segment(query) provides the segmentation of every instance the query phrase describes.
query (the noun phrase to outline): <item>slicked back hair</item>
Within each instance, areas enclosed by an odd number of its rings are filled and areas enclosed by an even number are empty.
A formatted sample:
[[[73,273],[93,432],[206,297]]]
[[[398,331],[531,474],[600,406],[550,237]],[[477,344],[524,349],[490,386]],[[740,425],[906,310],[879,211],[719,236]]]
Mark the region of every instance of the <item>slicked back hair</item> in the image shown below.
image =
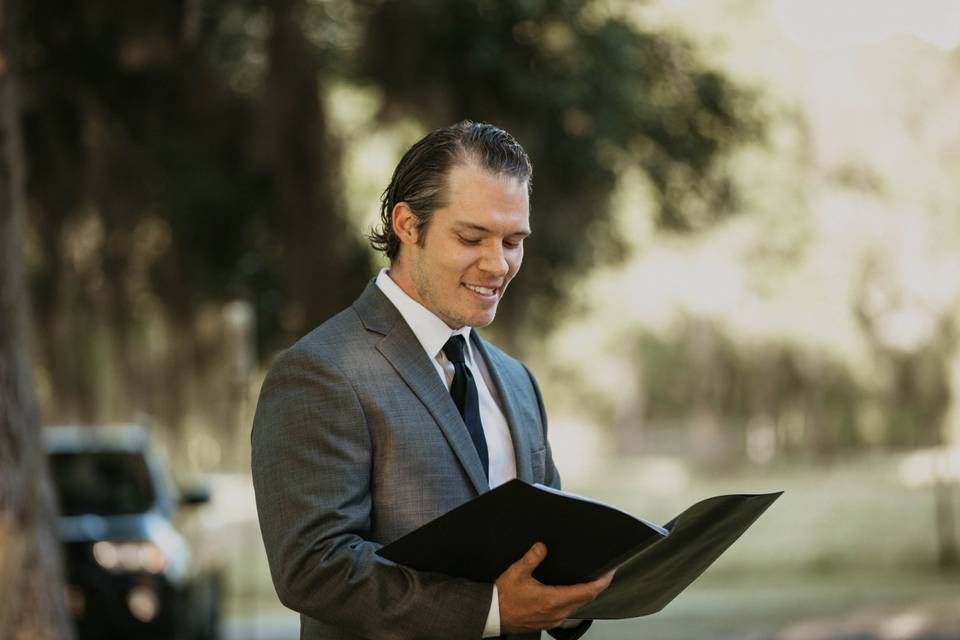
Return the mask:
[[[497,175],[505,175],[527,182],[528,194],[532,191],[532,166],[525,151],[512,135],[493,125],[465,120],[454,125],[432,131],[410,148],[404,155],[397,166],[390,183],[381,196],[381,218],[379,228],[374,228],[367,238],[376,250],[384,252],[392,263],[397,257],[401,242],[393,230],[392,212],[397,203],[405,201],[417,218],[418,243],[422,245],[426,228],[436,210],[448,204],[447,182],[451,169],[456,166],[473,166]]]

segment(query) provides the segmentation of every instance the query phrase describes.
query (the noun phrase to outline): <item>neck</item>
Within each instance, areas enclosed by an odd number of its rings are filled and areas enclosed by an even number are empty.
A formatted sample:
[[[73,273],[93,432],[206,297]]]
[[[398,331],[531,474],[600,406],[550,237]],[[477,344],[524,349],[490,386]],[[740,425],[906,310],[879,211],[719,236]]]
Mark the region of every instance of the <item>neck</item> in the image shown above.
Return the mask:
[[[411,298],[426,307],[423,301],[417,292],[412,279],[410,276],[409,271],[399,259],[390,265],[387,274],[398,287]]]

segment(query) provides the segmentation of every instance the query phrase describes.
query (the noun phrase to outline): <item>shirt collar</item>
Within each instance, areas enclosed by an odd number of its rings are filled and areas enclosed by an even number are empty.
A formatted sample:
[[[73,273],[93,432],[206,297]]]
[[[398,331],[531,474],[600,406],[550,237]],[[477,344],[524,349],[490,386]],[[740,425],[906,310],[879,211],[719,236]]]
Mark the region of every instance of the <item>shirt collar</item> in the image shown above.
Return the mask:
[[[446,323],[425,307],[412,298],[397,285],[390,276],[387,268],[382,268],[375,281],[378,287],[396,308],[413,332],[415,336],[431,359],[435,359],[449,338],[453,335],[463,335],[467,345],[467,359],[473,361],[470,335],[471,327],[467,326],[453,331]]]

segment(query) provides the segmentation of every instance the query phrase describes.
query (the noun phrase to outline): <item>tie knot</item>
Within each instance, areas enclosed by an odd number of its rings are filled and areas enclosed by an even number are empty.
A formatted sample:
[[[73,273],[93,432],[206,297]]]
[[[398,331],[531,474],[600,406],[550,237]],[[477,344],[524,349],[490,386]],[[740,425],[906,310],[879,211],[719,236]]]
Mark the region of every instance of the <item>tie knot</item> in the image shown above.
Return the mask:
[[[456,365],[465,363],[464,348],[465,350],[465,341],[462,335],[453,335],[445,344],[442,350],[449,361]]]

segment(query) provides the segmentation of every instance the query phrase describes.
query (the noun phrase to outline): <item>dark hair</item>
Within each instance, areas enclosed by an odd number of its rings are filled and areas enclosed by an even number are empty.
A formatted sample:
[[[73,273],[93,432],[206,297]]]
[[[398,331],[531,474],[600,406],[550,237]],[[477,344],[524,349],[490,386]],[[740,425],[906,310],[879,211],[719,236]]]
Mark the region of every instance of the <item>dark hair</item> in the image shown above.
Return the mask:
[[[447,205],[446,181],[450,170],[457,165],[473,165],[496,174],[504,174],[527,182],[529,195],[532,188],[532,166],[524,149],[509,133],[492,125],[465,120],[454,125],[432,131],[410,148],[404,155],[397,166],[390,183],[381,196],[381,219],[379,228],[374,228],[367,238],[376,250],[384,252],[392,262],[399,252],[400,242],[393,229],[392,212],[397,203],[406,202],[417,218],[418,242],[423,242],[423,233],[435,210]]]

